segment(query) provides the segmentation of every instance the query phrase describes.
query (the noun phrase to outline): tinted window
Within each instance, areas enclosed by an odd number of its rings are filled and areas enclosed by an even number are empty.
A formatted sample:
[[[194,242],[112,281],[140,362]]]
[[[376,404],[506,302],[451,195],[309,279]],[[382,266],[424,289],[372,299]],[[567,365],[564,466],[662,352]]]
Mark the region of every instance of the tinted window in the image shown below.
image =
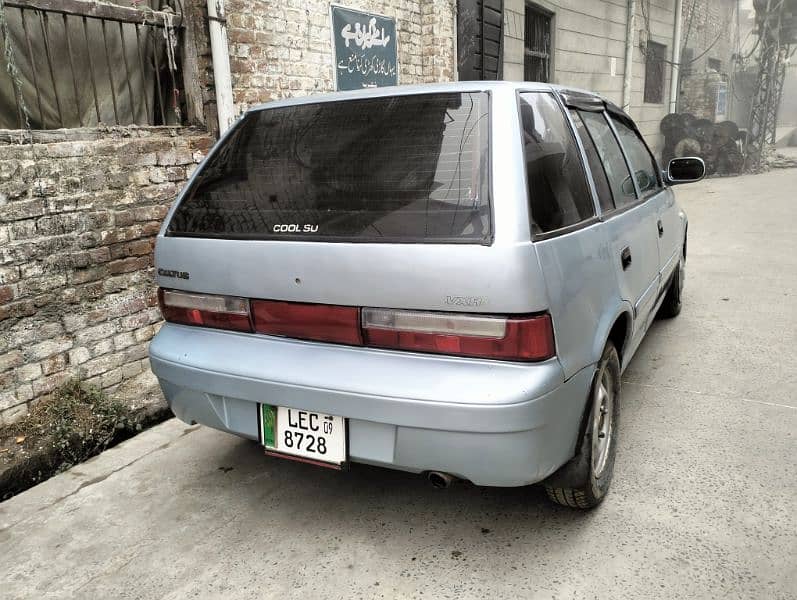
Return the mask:
[[[590,133],[582,120],[580,112],[575,110],[571,110],[571,115],[575,124],[577,133],[582,143],[597,192],[602,210],[607,211],[612,210],[615,206],[613,201],[612,194],[608,179],[594,141]]]
[[[537,233],[551,231],[574,224],[594,216],[594,207],[581,162],[577,145],[561,109],[552,95],[544,93],[521,93],[520,104],[529,195],[531,206],[532,228]]]
[[[622,145],[631,164],[636,181],[643,196],[660,188],[658,169],[654,160],[646,145],[637,132],[620,120],[611,117],[616,129]]]
[[[175,212],[168,229],[171,235],[252,239],[291,239],[337,241],[442,241],[490,243],[490,210],[488,196],[488,96],[483,93],[428,94],[320,103],[261,110],[247,115],[210,159]]]
[[[581,116],[593,140],[604,167],[612,192],[616,207],[620,207],[636,201],[636,194],[631,176],[619,145],[604,115],[600,113],[584,112]]]

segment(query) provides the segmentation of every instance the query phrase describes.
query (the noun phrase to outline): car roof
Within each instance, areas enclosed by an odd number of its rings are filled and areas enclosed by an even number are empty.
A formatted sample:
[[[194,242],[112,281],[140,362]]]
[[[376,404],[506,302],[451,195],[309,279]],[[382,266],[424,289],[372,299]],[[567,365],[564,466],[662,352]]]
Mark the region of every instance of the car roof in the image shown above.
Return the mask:
[[[529,91],[570,91],[598,98],[594,93],[540,82],[488,81],[458,81],[450,82],[425,84],[403,85],[348,91],[324,93],[283,99],[253,106],[248,112],[272,108],[346,100],[434,93],[469,92],[490,91],[500,89],[515,89]]]
[[[475,92],[505,89],[524,91],[540,91],[557,92],[568,98],[583,100],[590,104],[601,104],[610,112],[623,116],[633,123],[631,117],[618,106],[594,92],[577,88],[547,83],[522,81],[492,81],[475,80],[450,82],[392,86],[349,91],[331,92],[281,99],[250,107],[246,112],[255,112],[266,109],[339,101],[432,93]]]

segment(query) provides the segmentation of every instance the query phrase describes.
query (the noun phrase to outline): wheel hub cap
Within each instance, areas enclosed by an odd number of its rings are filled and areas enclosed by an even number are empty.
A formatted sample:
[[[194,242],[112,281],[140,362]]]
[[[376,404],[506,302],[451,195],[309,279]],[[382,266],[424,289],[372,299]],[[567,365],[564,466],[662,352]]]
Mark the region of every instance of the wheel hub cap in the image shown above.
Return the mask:
[[[604,366],[599,376],[598,383],[594,392],[592,418],[592,469],[594,478],[599,478],[604,472],[609,455],[613,437],[614,395],[614,384],[611,375]]]

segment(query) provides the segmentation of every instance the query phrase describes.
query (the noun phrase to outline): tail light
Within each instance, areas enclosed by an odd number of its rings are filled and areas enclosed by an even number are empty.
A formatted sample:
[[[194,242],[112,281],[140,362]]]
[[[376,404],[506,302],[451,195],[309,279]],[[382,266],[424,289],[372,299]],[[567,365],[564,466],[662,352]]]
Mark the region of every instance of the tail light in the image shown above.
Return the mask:
[[[158,297],[161,313],[166,321],[190,325],[200,326],[239,331],[252,332],[252,327],[248,299],[244,298],[214,295],[199,294],[159,289]]]
[[[354,307],[258,300],[253,300],[252,305],[255,331],[259,333],[319,341],[323,341],[353,345],[362,345],[362,339],[359,320],[359,309]]]
[[[507,317],[454,313],[446,313],[340,306],[260,300],[159,289],[158,295],[161,312],[166,321],[183,324],[351,345],[517,361],[543,361],[556,355],[551,317],[547,314],[519,317]]]
[[[550,315],[544,315],[522,318],[509,318],[453,313],[432,313],[411,311],[363,308],[362,321],[365,345],[375,347],[510,360],[539,361],[554,357],[555,349],[552,325]]]

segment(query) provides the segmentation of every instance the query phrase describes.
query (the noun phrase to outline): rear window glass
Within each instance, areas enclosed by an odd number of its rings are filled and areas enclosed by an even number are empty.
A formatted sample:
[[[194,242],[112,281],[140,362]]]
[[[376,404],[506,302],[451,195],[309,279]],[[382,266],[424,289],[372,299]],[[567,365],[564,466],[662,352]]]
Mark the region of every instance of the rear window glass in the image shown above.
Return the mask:
[[[490,243],[490,207],[488,197],[488,98],[486,93],[446,93],[328,102],[261,110],[247,115],[208,162],[185,195],[168,226],[169,235],[242,239],[267,239],[390,242],[445,242]]]

